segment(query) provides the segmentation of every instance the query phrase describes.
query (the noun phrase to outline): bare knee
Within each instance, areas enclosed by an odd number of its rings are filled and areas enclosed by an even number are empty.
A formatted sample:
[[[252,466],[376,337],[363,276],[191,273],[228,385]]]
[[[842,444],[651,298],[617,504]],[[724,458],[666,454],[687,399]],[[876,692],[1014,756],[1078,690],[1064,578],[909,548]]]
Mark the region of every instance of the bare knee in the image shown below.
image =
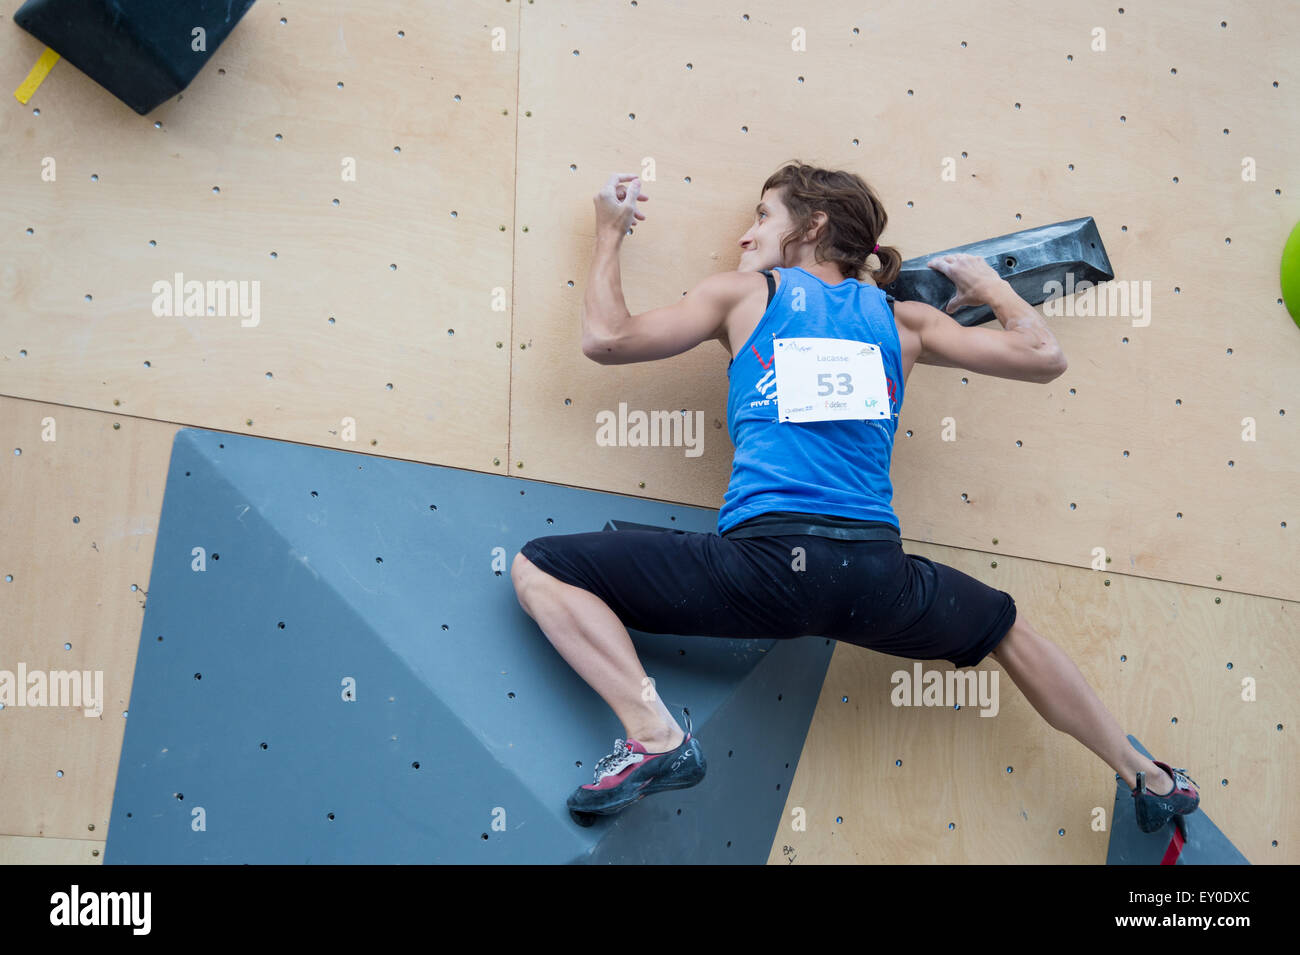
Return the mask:
[[[989,654],[1002,662],[1009,658],[1014,658],[1018,649],[1039,635],[1022,612],[1017,611],[1016,618],[1011,627],[998,644]]]
[[[522,551],[516,554],[511,566],[511,578],[518,599],[521,605],[527,610],[527,603],[528,593],[543,583],[554,579],[525,556]]]
[[[517,594],[537,569],[535,565],[521,551],[516,554],[511,566],[511,578]]]

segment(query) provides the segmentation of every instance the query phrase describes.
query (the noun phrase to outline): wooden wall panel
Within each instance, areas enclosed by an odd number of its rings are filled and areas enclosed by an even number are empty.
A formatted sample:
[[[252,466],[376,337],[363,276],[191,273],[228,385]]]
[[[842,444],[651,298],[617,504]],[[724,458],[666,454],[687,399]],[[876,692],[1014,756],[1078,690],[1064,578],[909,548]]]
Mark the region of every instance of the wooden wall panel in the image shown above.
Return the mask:
[[[0,865],[59,865],[102,864],[105,843],[81,840],[11,836],[0,836]]]
[[[484,2],[452,7],[381,3],[256,4],[186,92],[142,118],[63,61],[25,107],[12,100],[0,113],[0,185],[7,211],[0,247],[0,345],[4,393],[143,417],[504,472],[509,385],[509,298],[512,255],[517,13],[508,6]],[[259,293],[258,324],[245,326],[252,313],[156,317],[154,284],[179,273],[187,281],[235,281]],[[15,2],[6,2],[0,44],[14,72],[34,63],[42,45],[11,23]],[[511,39],[505,52],[490,49],[494,25]],[[54,160],[55,181],[41,180],[45,157]],[[344,433],[343,419],[355,419],[355,438]]]
[[[103,713],[87,716],[82,708],[9,705],[0,710],[0,775],[7,783],[0,798],[0,835],[79,840],[106,838],[153,558],[175,425],[12,398],[0,398],[0,447],[3,451],[2,500],[5,532],[0,538],[0,668],[17,675],[20,663],[29,671],[102,671]]]

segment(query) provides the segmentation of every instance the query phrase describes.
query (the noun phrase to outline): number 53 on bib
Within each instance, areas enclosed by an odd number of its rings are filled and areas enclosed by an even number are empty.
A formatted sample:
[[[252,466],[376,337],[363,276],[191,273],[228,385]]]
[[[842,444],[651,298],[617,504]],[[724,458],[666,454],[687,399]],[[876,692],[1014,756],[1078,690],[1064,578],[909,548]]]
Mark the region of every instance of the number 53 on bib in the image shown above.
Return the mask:
[[[844,339],[819,338],[774,339],[774,357],[777,382],[778,421],[794,423],[835,420],[867,420],[890,419],[891,413],[881,351],[875,344]]]

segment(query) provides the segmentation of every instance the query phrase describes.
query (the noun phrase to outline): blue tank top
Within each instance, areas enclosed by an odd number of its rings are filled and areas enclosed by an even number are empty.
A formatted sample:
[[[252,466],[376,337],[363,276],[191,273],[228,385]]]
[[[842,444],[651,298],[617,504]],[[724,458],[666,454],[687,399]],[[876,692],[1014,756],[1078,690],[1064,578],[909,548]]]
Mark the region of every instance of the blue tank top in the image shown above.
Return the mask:
[[[892,507],[892,486],[889,475],[895,432],[903,398],[901,347],[892,311],[892,298],[874,285],[850,278],[832,285],[799,267],[779,269],[781,281],[762,318],[729,366],[728,430],[735,449],[731,477],[718,518],[718,534],[768,511],[792,512],[900,525]],[[840,338],[875,343],[881,350],[892,414],[887,419],[801,422],[779,422],[772,338],[794,337]]]

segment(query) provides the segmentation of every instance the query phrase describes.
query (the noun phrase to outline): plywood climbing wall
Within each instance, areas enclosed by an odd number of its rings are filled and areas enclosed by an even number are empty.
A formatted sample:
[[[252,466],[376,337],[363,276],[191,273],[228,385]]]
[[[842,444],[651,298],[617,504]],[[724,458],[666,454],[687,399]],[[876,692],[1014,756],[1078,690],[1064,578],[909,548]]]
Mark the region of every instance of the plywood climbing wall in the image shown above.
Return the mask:
[[[883,240],[911,256],[1060,219],[1095,216],[1117,279],[1141,293],[1144,313],[1049,315],[1071,367],[1043,386],[919,365],[909,380],[892,477],[906,546],[1009,591],[1040,630],[1068,650],[1126,727],[1154,751],[1201,772],[1206,809],[1253,861],[1295,861],[1296,812],[1284,798],[1295,757],[1297,502],[1300,333],[1281,306],[1277,269],[1283,239],[1300,215],[1300,70],[1284,39],[1300,29],[1297,8],[1265,2],[1051,5],[1028,16],[1022,3],[750,3],[346,4],[258,3],[185,94],[141,118],[64,62],[25,104],[8,98],[0,113],[0,429],[6,454],[0,501],[9,530],[0,540],[0,667],[97,666],[128,690],[172,433],[179,423],[716,507],[730,472],[724,351],[713,342],[665,362],[604,368],[581,356],[579,311],[592,249],[592,195],[613,170],[645,177],[648,218],[622,246],[623,289],[634,313],[672,302],[710,272],[733,268],[763,179],[788,157],[858,171],[879,191],[891,217]],[[1093,754],[1047,727],[1008,686],[999,718],[889,707],[888,676],[899,660],[839,647],[790,802],[816,823],[775,840],[772,861],[1104,861],[1105,835],[1089,829],[1091,808],[1107,805],[1114,782]],[[0,772],[14,784],[0,798],[0,858],[95,860],[107,822],[126,698],[119,694],[100,721],[32,710],[0,712]],[[704,450],[598,446],[595,414],[620,407],[702,413]],[[231,281],[250,307],[167,315],[157,288]],[[42,49],[11,22],[17,0],[4,0],[0,42],[12,90]],[[1258,682],[1256,701],[1242,700],[1242,678]]]

